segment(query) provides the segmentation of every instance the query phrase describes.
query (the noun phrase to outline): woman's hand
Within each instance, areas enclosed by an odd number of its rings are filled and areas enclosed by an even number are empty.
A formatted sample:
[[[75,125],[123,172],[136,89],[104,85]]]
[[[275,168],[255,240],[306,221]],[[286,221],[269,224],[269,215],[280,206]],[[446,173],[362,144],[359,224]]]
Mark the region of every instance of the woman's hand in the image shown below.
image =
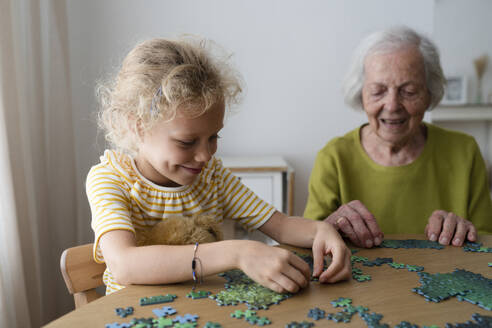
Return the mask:
[[[363,204],[358,200],[354,200],[341,206],[334,212],[324,220],[347,236],[354,245],[361,247],[365,247],[369,248],[380,245],[384,237],[384,235],[379,227],[375,218]]]
[[[307,286],[310,280],[310,269],[308,264],[298,256],[288,250],[277,247],[268,246],[260,242],[252,241],[244,241],[245,245],[239,253],[238,267],[246,274],[255,281],[264,286],[276,292],[280,293],[289,292],[294,293]]]
[[[318,229],[314,239],[312,248],[313,256],[313,276],[318,277],[321,283],[333,283],[342,280],[350,279],[351,273],[351,252],[345,244],[341,237],[331,225],[323,223]],[[323,260],[326,255],[331,255],[332,260],[326,271],[323,272]]]
[[[425,233],[428,239],[432,241],[439,241],[440,244],[445,245],[449,245],[450,243],[455,246],[462,246],[464,241],[467,240],[474,242],[477,237],[477,232],[475,226],[470,221],[466,220],[451,212],[447,212],[443,210],[437,210],[432,213],[429,219],[427,226],[425,228]]]

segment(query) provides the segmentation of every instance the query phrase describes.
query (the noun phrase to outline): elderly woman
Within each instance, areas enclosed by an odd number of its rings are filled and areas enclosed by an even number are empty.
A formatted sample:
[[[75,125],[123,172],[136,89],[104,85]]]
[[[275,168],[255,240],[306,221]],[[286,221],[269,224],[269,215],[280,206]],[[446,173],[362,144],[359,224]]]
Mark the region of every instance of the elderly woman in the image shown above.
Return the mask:
[[[371,34],[360,44],[345,83],[344,93],[346,102],[365,111],[369,122],[341,137],[334,138],[318,153],[311,175],[309,187],[309,196],[304,216],[309,218],[328,221],[358,246],[369,247],[380,244],[385,233],[425,233],[428,239],[446,245],[461,246],[465,240],[476,241],[478,231],[492,233],[492,206],[485,164],[474,138],[465,134],[447,130],[423,122],[424,112],[436,106],[441,100],[445,83],[436,46],[427,38],[406,27],[399,27]]]

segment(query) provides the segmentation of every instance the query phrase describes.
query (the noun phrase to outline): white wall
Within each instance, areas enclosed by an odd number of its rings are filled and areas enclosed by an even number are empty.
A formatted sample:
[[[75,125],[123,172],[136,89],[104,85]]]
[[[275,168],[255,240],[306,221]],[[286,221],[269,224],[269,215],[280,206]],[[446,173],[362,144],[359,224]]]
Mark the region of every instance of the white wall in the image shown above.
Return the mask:
[[[441,58],[443,69],[446,75],[465,75],[469,83],[468,97],[468,101],[472,103],[476,102],[477,82],[477,78],[473,62],[473,60],[484,54],[489,55],[489,60],[488,67],[483,77],[483,87],[482,98],[485,102],[489,95],[492,97],[492,0],[436,0],[435,8],[434,31],[434,39],[441,51]],[[488,102],[492,102],[491,98]]]
[[[138,41],[154,37],[172,37],[185,33],[197,34],[214,40],[235,54],[234,61],[241,72],[247,85],[247,93],[238,113],[228,119],[220,140],[219,155],[259,155],[272,154],[284,156],[296,170],[295,199],[295,212],[302,215],[307,197],[308,177],[317,152],[329,139],[347,132],[365,121],[365,116],[350,109],[342,102],[341,85],[352,51],[361,38],[373,30],[397,24],[405,24],[429,35],[433,32],[434,3],[428,0],[408,1],[344,1],[247,0],[167,1],[92,0],[82,1],[68,0],[71,82],[79,176],[80,196],[79,216],[87,217],[87,234],[83,237],[89,241],[92,237],[89,229],[90,213],[84,193],[84,181],[90,166],[96,163],[104,148],[103,142],[96,145],[95,103],[94,90],[95,81],[114,69],[128,50]]]
[[[441,61],[445,75],[450,76],[456,75],[465,76],[468,82],[467,95],[467,101],[474,104],[477,100],[477,77],[473,60],[486,53],[489,57],[489,63],[482,80],[482,102],[492,103],[492,0],[436,0],[434,23],[434,39],[441,52]],[[482,154],[492,171],[492,122],[483,120],[462,122],[435,122],[442,127],[457,130],[473,135],[479,144]]]

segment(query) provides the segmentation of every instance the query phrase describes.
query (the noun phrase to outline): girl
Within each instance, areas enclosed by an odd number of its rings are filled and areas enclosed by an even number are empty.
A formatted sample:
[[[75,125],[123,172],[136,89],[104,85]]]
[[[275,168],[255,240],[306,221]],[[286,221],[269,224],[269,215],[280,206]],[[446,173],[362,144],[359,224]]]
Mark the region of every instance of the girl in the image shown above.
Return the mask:
[[[95,233],[94,257],[97,262],[106,262],[107,267],[104,278],[108,294],[129,284],[168,284],[189,280],[197,274],[205,276],[237,268],[259,283],[277,292],[296,292],[310,281],[310,268],[303,260],[287,250],[248,240],[227,240],[199,245],[172,246],[168,245],[136,246],[136,234],[173,215],[213,214],[220,222],[225,218],[237,220],[247,229],[258,229],[278,242],[303,247],[312,247],[314,260],[313,274],[322,282],[335,282],[349,277],[351,272],[349,251],[335,229],[329,224],[296,217],[288,217],[260,199],[222,166],[221,161],[213,157],[217,149],[218,134],[223,126],[225,107],[237,101],[241,89],[234,72],[225,62],[214,58],[207,51],[205,42],[198,43],[188,40],[173,41],[162,39],[154,39],[139,44],[127,55],[113,85],[100,89],[102,104],[100,115],[100,125],[116,150],[106,150],[99,163],[89,171],[86,187],[92,213],[92,227]],[[333,259],[327,270],[323,272],[323,257],[330,253]],[[201,271],[194,272],[191,264],[199,259]]]

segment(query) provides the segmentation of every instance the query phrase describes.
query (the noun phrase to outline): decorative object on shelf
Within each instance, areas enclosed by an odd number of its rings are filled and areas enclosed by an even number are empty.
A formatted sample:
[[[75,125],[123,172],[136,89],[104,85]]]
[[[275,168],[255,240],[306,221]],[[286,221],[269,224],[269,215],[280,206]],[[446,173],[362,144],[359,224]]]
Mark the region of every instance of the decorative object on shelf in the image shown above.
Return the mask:
[[[446,105],[457,104],[455,105],[464,104],[467,102],[467,80],[465,76],[451,76],[446,78],[446,84],[445,93],[441,102],[441,104]]]
[[[485,54],[473,60],[475,69],[477,76],[476,102],[478,104],[482,103],[482,92],[483,94],[482,85],[482,79],[487,67],[488,61],[488,56]]]

